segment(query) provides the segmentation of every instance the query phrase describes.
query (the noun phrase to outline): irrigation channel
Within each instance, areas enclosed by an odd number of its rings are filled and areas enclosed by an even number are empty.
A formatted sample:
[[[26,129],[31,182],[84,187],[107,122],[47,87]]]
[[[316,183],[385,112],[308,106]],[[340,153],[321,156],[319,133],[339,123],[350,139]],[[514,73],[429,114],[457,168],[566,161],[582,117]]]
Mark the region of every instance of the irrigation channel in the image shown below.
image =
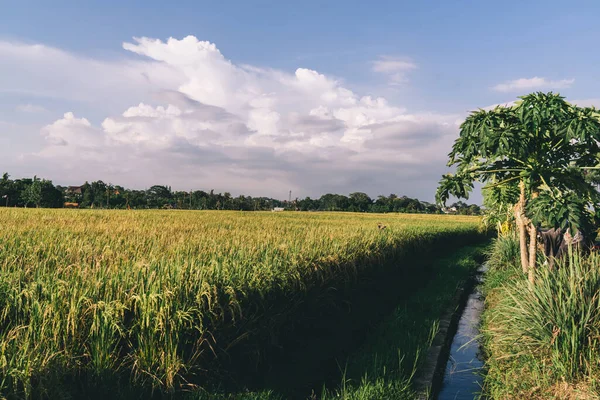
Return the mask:
[[[478,340],[481,315],[484,307],[484,300],[480,289],[480,285],[483,279],[486,267],[482,266],[478,271],[476,277],[476,283],[468,298],[459,320],[455,335],[453,337],[443,375],[443,380],[437,396],[438,400],[464,400],[477,398],[481,390],[483,379],[483,368],[484,364],[480,351],[480,344]]]

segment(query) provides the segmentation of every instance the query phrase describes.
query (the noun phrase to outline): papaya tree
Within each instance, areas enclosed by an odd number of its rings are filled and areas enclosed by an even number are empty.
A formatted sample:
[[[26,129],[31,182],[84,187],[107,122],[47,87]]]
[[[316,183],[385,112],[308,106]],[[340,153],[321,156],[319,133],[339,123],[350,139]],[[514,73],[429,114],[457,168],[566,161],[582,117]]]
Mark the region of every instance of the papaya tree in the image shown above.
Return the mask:
[[[585,178],[589,171],[600,168],[600,112],[592,107],[579,107],[569,103],[558,94],[540,92],[524,96],[512,106],[499,106],[491,110],[481,109],[470,114],[460,126],[460,133],[449,154],[448,166],[456,168],[456,173],[442,176],[437,193],[437,201],[444,204],[450,195],[467,199],[474,186],[474,182],[480,182],[489,193],[512,194],[514,218],[519,232],[522,268],[533,284],[536,258],[537,226],[569,228],[573,230],[591,231],[594,212],[600,208],[600,198],[593,182]]]

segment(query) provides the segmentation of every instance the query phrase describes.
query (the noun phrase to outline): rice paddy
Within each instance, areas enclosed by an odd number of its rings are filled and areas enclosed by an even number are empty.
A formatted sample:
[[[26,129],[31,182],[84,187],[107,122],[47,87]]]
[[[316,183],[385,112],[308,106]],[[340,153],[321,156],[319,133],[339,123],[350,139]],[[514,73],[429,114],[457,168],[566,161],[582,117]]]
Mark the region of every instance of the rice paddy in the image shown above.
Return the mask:
[[[236,379],[254,365],[258,369],[287,334],[304,321],[299,317],[342,299],[328,293],[360,287],[361,280],[378,273],[393,275],[399,271],[409,273],[420,257],[438,256],[455,247],[480,240],[479,218],[460,216],[335,213],[300,213],[238,212],[0,209],[0,394],[12,397],[58,397],[99,386],[130,386],[165,394]]]

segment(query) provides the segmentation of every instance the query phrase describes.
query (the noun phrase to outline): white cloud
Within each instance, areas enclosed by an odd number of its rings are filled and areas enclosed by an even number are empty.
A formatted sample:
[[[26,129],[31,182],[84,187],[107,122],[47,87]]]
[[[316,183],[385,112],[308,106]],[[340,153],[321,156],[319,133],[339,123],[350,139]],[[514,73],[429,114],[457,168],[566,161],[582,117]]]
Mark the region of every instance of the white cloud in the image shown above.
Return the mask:
[[[28,74],[23,75],[14,90],[33,90],[82,101],[91,101],[105,111],[104,117],[97,124],[71,111],[41,130],[46,143],[41,150],[23,157],[28,169],[36,168],[65,183],[99,179],[136,187],[160,183],[183,189],[206,188],[259,195],[279,196],[291,189],[298,195],[317,195],[327,192],[347,193],[360,190],[373,194],[395,192],[432,199],[436,183],[445,168],[446,155],[458,131],[459,115],[409,114],[405,108],[391,104],[385,98],[357,95],[337,80],[307,68],[299,68],[292,72],[236,64],[225,58],[214,44],[189,36],[180,40],[171,38],[167,42],[143,37],[122,45],[124,49],[142,58],[134,60],[97,61],[42,46],[0,44],[0,57],[8,55],[9,63],[24,62],[25,69],[37,74],[39,86],[25,84]],[[395,79],[394,75],[416,68],[412,62],[383,58],[373,67]],[[66,77],[62,68],[77,72],[69,85],[60,89],[55,81]],[[57,63],[45,70],[34,65],[45,65],[45,61]],[[113,113],[115,102],[122,107]],[[103,104],[110,99],[111,109]]]
[[[42,106],[31,104],[21,104],[16,107],[16,110],[20,112],[27,113],[42,113],[47,112],[47,109]]]
[[[34,97],[84,103],[99,103],[111,108],[122,107],[143,97],[148,97],[155,91],[176,86],[185,80],[178,71],[164,63],[124,59],[113,61],[98,60],[84,57],[51,47],[39,44],[28,44],[0,41],[0,94]]]
[[[390,84],[398,85],[399,84],[406,83],[408,80],[406,76],[408,72],[417,69],[417,65],[410,60],[388,56],[382,56],[377,60],[372,62],[372,69],[374,72],[381,73],[387,76]]]
[[[522,78],[495,85],[492,89],[501,92],[510,92],[523,91],[555,89],[569,88],[574,83],[574,79],[565,79],[553,81],[545,78],[536,76],[532,78]]]

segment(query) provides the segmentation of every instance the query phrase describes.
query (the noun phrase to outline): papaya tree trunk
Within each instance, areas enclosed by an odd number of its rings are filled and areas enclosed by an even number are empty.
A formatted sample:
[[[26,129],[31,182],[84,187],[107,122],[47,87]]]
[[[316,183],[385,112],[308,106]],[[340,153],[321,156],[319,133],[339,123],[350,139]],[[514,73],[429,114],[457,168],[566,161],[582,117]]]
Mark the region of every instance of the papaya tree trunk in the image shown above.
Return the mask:
[[[521,192],[519,201],[515,207],[515,220],[517,227],[519,231],[520,251],[521,262],[523,273],[527,274],[529,262],[527,245],[526,224],[524,212],[525,208],[525,187],[522,179],[519,185]]]
[[[532,221],[528,219],[529,225],[529,280],[533,286],[535,279],[535,273],[537,257],[537,230],[535,226]],[[540,193],[536,190],[533,190],[531,194],[531,198],[534,199],[538,197]]]
[[[515,217],[516,223],[519,233],[520,251],[522,270],[525,275],[528,271],[528,252],[527,243],[526,226],[522,218],[520,210],[519,211],[520,203],[515,211]]]
[[[533,285],[535,281],[536,255],[537,251],[536,252],[537,242],[537,230],[534,224],[530,222],[529,227],[529,261],[528,276],[529,282]]]

